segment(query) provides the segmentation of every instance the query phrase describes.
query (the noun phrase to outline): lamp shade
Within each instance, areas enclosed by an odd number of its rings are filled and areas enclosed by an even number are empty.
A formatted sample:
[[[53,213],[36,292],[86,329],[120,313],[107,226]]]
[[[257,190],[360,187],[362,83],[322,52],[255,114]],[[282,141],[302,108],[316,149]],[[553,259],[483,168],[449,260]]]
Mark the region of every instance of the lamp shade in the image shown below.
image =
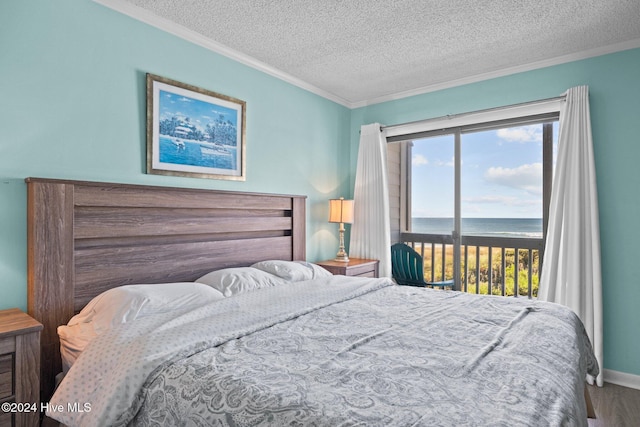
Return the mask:
[[[354,217],[354,204],[353,200],[346,200],[343,198],[338,199],[329,199],[329,222],[336,223],[353,223]]]

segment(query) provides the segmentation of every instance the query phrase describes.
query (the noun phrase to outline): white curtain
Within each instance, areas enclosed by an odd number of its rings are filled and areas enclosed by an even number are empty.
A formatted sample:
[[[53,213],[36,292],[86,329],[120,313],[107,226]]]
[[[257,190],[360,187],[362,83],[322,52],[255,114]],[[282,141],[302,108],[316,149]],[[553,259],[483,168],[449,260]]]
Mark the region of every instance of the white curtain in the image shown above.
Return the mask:
[[[354,193],[354,221],[351,228],[350,247],[350,256],[361,258],[377,259],[380,261],[379,270],[380,277],[391,277],[389,200],[388,189],[387,158],[386,139],[381,131],[379,123],[361,126],[360,139]]]
[[[591,340],[600,369],[596,382],[598,386],[603,386],[603,351],[602,294],[598,205],[587,85],[569,89],[566,93],[566,101],[560,110],[558,153],[552,188],[548,229],[538,299],[559,303],[569,307],[580,317]],[[593,383],[593,378],[588,378],[589,382]]]

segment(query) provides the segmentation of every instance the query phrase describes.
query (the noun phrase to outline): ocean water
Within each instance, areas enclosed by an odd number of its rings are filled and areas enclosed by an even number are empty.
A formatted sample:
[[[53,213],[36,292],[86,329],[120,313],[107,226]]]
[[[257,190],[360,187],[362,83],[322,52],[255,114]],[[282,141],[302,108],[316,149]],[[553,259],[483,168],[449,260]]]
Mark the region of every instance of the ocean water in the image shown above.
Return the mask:
[[[236,154],[235,150],[231,150],[229,155],[204,154],[199,143],[186,140],[183,140],[184,145],[180,148],[173,143],[171,138],[160,136],[159,141],[160,157],[160,162],[167,163],[223,169],[234,170],[236,166]]]
[[[505,237],[536,238],[542,238],[542,218],[461,218],[461,230],[463,235],[471,235]],[[432,234],[450,234],[453,229],[454,218],[412,218],[412,232]]]

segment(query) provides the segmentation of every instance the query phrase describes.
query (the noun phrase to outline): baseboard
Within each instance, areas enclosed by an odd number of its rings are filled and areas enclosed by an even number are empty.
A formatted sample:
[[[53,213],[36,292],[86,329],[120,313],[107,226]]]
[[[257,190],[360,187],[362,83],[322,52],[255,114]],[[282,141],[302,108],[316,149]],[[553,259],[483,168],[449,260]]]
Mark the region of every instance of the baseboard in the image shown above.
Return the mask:
[[[636,375],[617,371],[605,369],[603,372],[604,376],[604,381],[607,382],[622,386],[636,389],[640,390],[640,375]]]

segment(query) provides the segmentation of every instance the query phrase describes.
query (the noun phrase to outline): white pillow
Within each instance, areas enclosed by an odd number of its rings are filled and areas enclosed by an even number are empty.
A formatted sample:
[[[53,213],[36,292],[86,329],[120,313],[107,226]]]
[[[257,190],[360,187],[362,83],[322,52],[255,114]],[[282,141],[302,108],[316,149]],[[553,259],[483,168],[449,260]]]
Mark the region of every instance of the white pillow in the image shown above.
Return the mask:
[[[81,323],[71,326],[59,326],[57,330],[60,340],[60,349],[63,371],[65,374],[71,367],[82,352],[91,341],[99,335],[93,330],[93,326],[89,323]]]
[[[307,264],[313,269],[314,273],[313,277],[314,279],[324,277],[329,277],[333,276],[333,274],[324,268],[316,264],[312,263],[305,263]]]
[[[68,370],[89,342],[99,335],[117,326],[149,315],[182,309],[196,308],[210,302],[223,299],[223,295],[215,289],[199,283],[187,282],[176,283],[127,285],[108,290],[92,299],[84,308],[65,325],[58,327],[57,331],[60,338],[61,350],[64,372]]]
[[[196,282],[202,283],[211,286],[222,293],[226,297],[261,288],[274,286],[287,282],[280,278],[269,273],[252,267],[237,267],[235,268],[230,268],[213,271],[196,280]]]
[[[299,281],[315,279],[315,278],[331,276],[331,273],[325,269],[317,265],[303,261],[268,260],[253,264],[252,267],[268,272],[281,278],[288,281]]]

